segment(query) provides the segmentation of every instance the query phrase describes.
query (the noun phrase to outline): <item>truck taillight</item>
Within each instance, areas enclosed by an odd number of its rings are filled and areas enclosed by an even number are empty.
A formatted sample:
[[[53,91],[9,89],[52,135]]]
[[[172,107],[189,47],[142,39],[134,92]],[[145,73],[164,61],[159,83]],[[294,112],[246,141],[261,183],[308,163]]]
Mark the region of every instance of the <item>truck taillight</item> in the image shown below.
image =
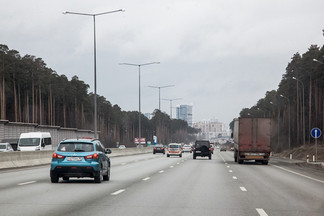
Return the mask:
[[[52,158],[60,159],[64,159],[66,157],[55,153],[54,152]]]
[[[98,153],[93,153],[95,154],[85,156],[85,159],[98,159]]]

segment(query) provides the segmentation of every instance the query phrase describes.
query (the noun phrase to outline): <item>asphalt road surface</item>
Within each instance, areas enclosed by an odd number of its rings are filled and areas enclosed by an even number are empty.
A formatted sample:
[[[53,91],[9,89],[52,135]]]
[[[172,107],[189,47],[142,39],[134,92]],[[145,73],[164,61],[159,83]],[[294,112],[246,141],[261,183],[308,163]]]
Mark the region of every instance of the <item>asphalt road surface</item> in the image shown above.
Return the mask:
[[[212,160],[205,158],[192,159],[192,154],[186,152],[182,158],[176,157],[167,158],[164,154],[146,154],[112,158],[111,181],[98,184],[93,183],[93,179],[81,179],[73,178],[69,181],[60,180],[57,184],[50,183],[49,172],[49,166],[44,166],[0,171],[0,215],[22,215],[26,216],[33,215],[100,215],[127,216],[166,215],[170,216],[181,215],[207,215],[268,216],[296,216],[301,215],[324,216],[324,175],[322,171],[315,171],[282,161],[273,159],[269,165],[250,163],[238,164],[233,162],[233,152],[221,152],[215,150]]]

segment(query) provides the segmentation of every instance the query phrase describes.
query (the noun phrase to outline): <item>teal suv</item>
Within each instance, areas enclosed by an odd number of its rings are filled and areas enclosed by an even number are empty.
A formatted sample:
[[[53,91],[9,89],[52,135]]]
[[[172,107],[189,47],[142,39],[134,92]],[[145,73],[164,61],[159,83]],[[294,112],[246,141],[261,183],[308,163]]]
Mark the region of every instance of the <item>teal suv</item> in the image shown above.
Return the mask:
[[[108,182],[110,178],[110,160],[106,154],[111,154],[111,149],[105,149],[99,140],[90,138],[84,138],[82,139],[68,139],[61,141],[56,150],[53,154],[50,172],[51,183],[57,183],[60,177],[67,181],[71,177],[78,177],[76,178],[87,177],[94,178],[94,182],[99,183],[103,180]]]

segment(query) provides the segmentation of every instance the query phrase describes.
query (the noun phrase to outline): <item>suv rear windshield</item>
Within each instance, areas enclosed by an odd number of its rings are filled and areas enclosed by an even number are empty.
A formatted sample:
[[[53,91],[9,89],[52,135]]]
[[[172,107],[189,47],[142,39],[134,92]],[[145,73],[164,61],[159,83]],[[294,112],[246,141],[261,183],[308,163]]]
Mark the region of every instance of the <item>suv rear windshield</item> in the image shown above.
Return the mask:
[[[59,151],[70,152],[90,152],[94,151],[94,145],[91,143],[61,143],[58,148],[57,150]]]
[[[179,145],[169,145],[169,148],[179,148]]]

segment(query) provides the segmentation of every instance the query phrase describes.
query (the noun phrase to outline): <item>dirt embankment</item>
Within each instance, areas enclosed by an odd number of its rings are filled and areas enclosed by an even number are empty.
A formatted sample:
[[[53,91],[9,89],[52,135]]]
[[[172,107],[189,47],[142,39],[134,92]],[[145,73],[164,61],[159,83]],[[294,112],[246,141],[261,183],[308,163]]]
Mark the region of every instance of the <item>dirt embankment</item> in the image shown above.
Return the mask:
[[[307,159],[307,155],[309,155],[309,160],[312,161],[313,161],[313,155],[316,155],[316,145],[314,144],[310,145],[308,144],[295,148],[291,149],[290,153],[289,150],[286,150],[280,153],[276,153],[273,155],[280,157],[289,158],[290,156],[291,153],[293,158],[294,159],[302,160],[306,161]],[[324,162],[324,144],[317,144],[317,161],[320,162]]]

